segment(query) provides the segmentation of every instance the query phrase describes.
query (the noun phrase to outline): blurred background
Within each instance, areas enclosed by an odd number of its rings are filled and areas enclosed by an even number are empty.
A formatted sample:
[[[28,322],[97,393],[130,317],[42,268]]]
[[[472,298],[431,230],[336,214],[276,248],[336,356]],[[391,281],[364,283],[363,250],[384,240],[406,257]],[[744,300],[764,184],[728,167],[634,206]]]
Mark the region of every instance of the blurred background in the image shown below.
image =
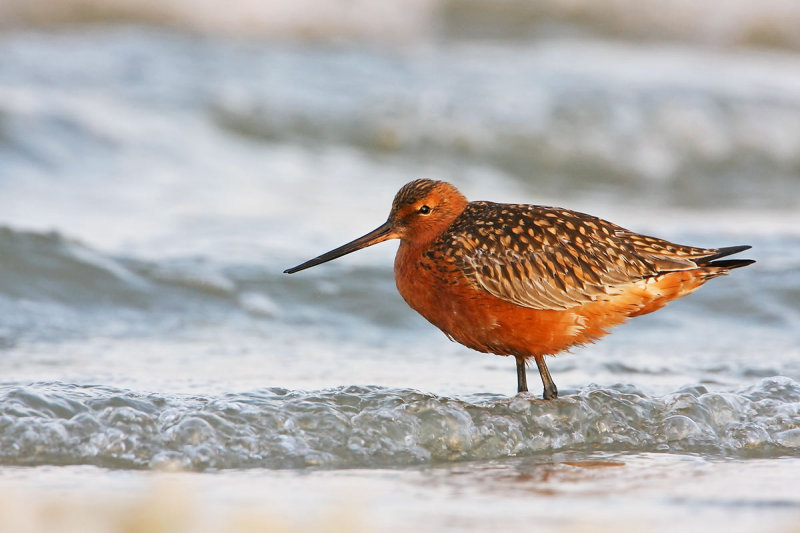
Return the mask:
[[[0,0],[0,502],[0,529],[76,524],[76,530],[142,527],[152,530],[285,529],[464,531],[538,523],[555,531],[620,527],[621,515],[632,528],[743,531],[768,524],[781,531],[795,527],[800,501],[790,482],[800,474],[800,29],[800,3],[795,1],[515,0],[358,0],[232,1],[146,0]],[[282,270],[368,232],[385,220],[396,189],[418,176],[452,181],[469,199],[557,205],[600,216],[637,231],[696,246],[754,245],[745,255],[758,261],[654,315],[638,318],[597,344],[554,359],[549,365],[565,399],[554,405],[515,396],[514,362],[458,347],[406,307],[395,290],[391,266],[396,244],[382,245],[290,277]]]

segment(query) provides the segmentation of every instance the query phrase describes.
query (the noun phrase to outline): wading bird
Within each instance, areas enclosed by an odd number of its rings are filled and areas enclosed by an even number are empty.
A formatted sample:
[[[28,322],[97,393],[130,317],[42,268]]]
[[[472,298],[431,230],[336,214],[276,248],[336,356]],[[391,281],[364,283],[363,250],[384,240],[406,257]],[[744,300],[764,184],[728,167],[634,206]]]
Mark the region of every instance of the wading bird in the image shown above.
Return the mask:
[[[527,391],[526,362],[532,358],[536,362],[544,387],[544,400],[557,398],[557,388],[549,373],[544,357],[597,339],[625,320],[660,309],[668,302],[693,292],[708,280],[755,262],[748,259],[719,260],[750,248],[746,245],[709,249],[675,244],[658,238],[638,234],[597,217],[565,209],[534,205],[469,202],[454,186],[446,182],[421,179],[405,184],[395,196],[388,220],[373,231],[349,243],[285,271],[291,274],[389,239],[401,239],[394,265],[396,285],[406,303],[455,341],[481,352],[513,356],[516,360],[518,392]]]

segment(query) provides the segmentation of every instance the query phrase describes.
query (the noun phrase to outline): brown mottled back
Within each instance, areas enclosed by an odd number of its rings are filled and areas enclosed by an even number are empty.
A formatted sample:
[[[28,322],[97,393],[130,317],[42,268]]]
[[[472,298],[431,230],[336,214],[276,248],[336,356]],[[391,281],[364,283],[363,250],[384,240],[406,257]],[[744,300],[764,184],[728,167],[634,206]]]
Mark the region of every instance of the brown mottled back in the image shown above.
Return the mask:
[[[626,285],[667,272],[696,269],[703,259],[715,256],[717,250],[677,245],[664,240],[637,234],[599,218],[565,209],[521,204],[500,204],[489,202],[470,202],[467,207],[431,248],[438,254],[451,259],[476,286],[501,299],[532,309],[567,309],[593,301],[602,300],[620,292]]]

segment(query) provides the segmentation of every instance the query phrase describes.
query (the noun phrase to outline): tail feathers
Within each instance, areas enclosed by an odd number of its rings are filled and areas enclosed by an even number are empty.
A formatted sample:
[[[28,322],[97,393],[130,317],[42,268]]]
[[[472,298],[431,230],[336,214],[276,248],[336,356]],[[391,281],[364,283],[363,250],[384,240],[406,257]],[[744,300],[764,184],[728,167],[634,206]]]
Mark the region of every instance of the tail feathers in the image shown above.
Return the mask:
[[[714,267],[723,268],[729,270],[742,267],[747,266],[756,262],[755,260],[745,259],[741,259],[737,260],[733,259],[734,260],[725,260],[713,261],[709,263],[706,263],[702,266],[707,267]]]
[[[697,261],[697,265],[703,267],[713,267],[728,270],[754,264],[756,262],[752,259],[725,259],[721,261],[715,261],[721,257],[724,257],[748,250],[753,247],[745,244],[738,246],[727,246],[724,248],[718,248],[714,254],[705,257]]]
[[[755,260],[747,259],[729,259],[719,260],[719,258],[726,257],[751,248],[749,245],[741,245],[735,246],[719,248],[714,254],[703,258],[697,262],[699,266],[703,268],[707,276],[714,277],[725,274],[733,269],[747,266],[756,262]]]

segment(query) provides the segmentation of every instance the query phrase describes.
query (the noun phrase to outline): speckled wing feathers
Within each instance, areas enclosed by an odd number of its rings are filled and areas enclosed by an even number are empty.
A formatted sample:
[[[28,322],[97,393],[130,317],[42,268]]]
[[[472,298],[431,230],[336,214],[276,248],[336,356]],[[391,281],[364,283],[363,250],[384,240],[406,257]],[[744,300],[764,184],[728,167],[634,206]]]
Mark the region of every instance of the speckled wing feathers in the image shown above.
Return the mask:
[[[501,299],[529,308],[563,310],[601,299],[606,299],[621,292],[624,286],[667,272],[697,268],[695,260],[713,255],[716,250],[679,246],[663,240],[636,234],[599,218],[567,210],[540,206],[497,204],[489,202],[471,202],[462,214],[439,239],[437,251],[454,262],[474,285]]]

